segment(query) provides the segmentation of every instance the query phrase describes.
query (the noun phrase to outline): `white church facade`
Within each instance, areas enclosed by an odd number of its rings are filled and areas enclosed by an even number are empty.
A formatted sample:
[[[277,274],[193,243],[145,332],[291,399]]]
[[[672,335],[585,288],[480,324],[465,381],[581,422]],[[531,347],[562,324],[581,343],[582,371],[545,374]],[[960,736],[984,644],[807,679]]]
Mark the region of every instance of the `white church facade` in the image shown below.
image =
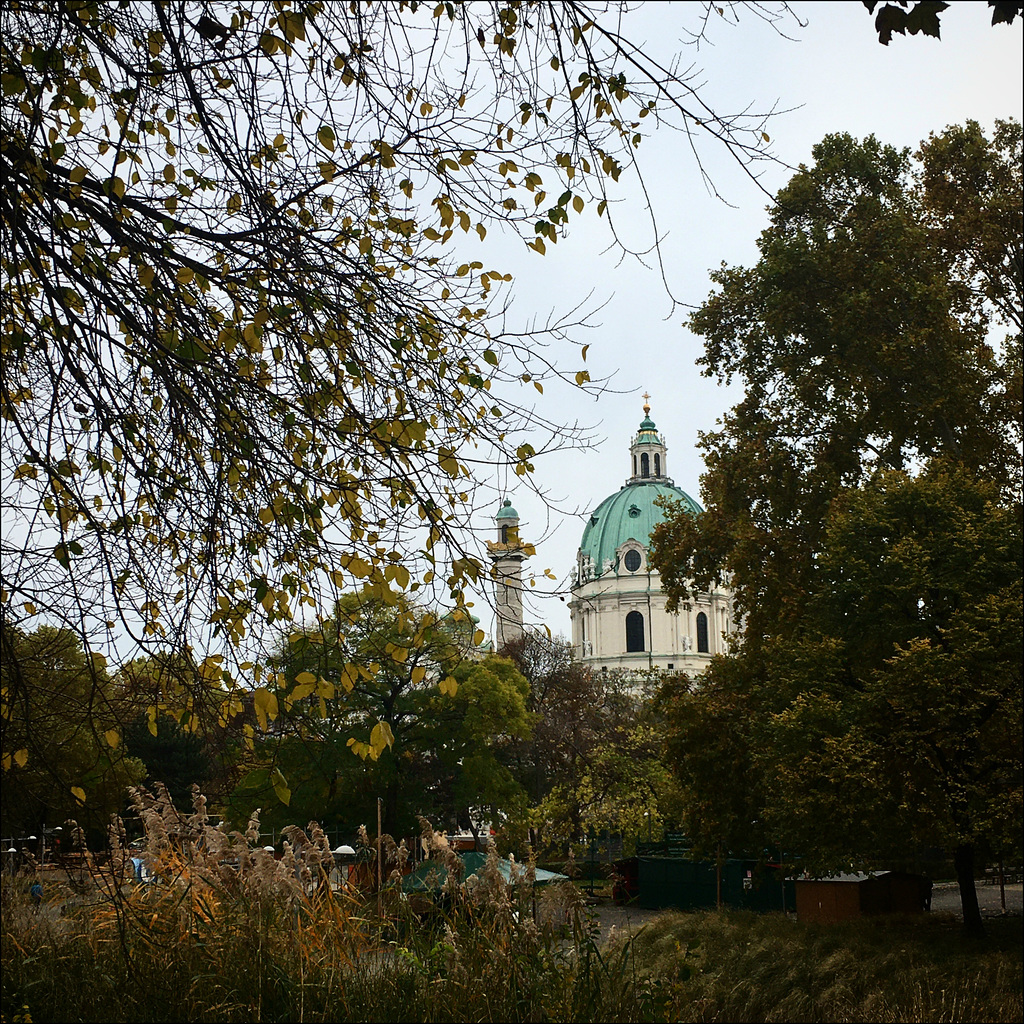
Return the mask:
[[[702,510],[695,500],[674,484],[667,474],[667,447],[650,416],[650,406],[644,403],[645,416],[630,447],[630,474],[622,487],[599,504],[588,518],[579,548],[570,604],[573,644],[578,661],[597,670],[672,670],[698,674],[716,653],[725,653],[728,637],[735,629],[730,591],[724,587],[696,595],[675,613],[668,612],[659,574],[649,563],[650,534],[666,513],[654,500],[662,497],[678,503],[695,516]]]

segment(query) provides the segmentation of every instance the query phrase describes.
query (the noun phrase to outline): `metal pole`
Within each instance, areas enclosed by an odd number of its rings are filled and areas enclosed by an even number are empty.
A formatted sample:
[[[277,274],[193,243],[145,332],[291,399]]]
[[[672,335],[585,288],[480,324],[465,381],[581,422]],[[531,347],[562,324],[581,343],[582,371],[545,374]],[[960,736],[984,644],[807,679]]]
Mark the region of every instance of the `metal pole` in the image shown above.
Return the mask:
[[[377,800],[377,880],[378,886],[377,891],[378,919],[381,919],[382,881],[382,870],[381,853],[382,845],[381,841],[382,821],[382,798],[378,797]]]

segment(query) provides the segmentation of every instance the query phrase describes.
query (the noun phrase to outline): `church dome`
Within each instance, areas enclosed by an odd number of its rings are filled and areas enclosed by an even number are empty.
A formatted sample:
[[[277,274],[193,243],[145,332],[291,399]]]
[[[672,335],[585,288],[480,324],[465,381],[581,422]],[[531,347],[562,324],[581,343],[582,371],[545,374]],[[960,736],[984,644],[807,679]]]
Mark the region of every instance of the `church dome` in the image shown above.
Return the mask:
[[[604,500],[592,513],[584,530],[580,548],[580,565],[596,576],[603,575],[610,560],[613,564],[622,545],[629,541],[637,542],[645,549],[649,546],[651,532],[664,518],[664,510],[654,503],[660,497],[680,504],[694,517],[703,511],[697,502],[676,486],[667,475],[667,451],[664,441],[650,415],[649,396],[645,394],[644,417],[631,444],[632,474],[621,489]]]
[[[570,603],[575,656],[584,664],[600,671],[648,672],[653,670],[684,671],[695,675],[705,670],[713,657],[728,650],[728,636],[735,632],[731,593],[721,586],[705,591],[691,590],[691,599],[670,610],[659,572],[650,565],[649,554],[651,533],[665,518],[667,511],[658,504],[659,499],[696,518],[704,510],[668,476],[666,444],[650,414],[645,393],[644,416],[630,444],[629,465],[631,471],[623,486],[593,509],[583,531]]]
[[[645,548],[649,547],[651,531],[665,518],[664,509],[654,504],[655,499],[661,497],[678,502],[694,516],[704,511],[696,501],[668,480],[631,482],[601,502],[591,515],[584,530],[580,548],[581,555],[593,564],[595,575],[600,574],[609,560],[615,561],[617,551],[629,540],[636,540]]]

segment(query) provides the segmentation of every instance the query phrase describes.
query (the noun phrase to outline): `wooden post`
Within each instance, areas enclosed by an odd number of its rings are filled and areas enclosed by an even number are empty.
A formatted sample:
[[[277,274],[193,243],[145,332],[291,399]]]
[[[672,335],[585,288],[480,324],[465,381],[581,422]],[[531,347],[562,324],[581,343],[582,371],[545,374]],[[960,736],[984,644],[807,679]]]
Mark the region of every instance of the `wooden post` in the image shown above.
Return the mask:
[[[716,907],[719,911],[722,906],[722,849],[721,842],[718,843],[716,855]]]

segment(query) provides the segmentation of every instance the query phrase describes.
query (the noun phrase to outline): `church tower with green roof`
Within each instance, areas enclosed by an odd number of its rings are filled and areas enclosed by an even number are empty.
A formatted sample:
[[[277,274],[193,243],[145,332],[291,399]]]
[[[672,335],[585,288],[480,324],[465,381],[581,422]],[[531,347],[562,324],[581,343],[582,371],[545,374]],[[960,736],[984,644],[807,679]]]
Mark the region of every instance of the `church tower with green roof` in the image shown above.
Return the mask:
[[[497,535],[496,541],[487,541],[488,554],[492,563],[495,588],[495,647],[498,651],[510,641],[523,635],[522,564],[533,552],[533,547],[522,543],[519,534],[519,515],[506,498],[495,516]]]

